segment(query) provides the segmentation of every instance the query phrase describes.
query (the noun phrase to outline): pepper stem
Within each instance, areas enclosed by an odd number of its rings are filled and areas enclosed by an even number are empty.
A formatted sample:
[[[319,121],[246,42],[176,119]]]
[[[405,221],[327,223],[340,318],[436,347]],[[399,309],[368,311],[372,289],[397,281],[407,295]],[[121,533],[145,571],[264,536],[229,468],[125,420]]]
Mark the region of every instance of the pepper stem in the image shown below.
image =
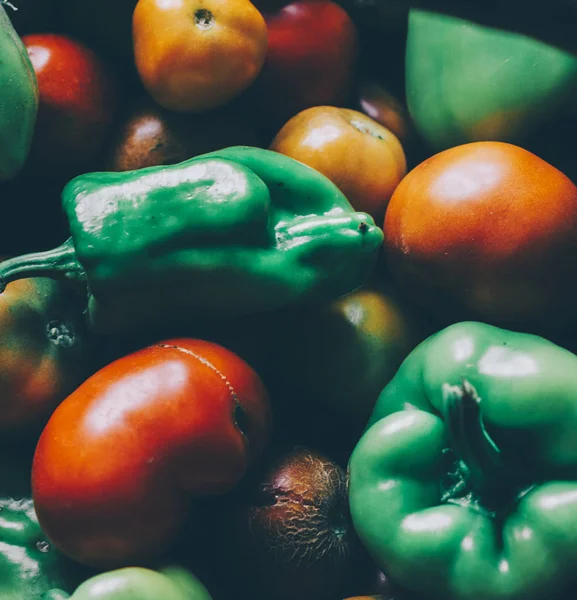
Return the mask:
[[[481,495],[498,489],[502,489],[505,470],[502,454],[488,434],[484,426],[481,415],[480,406],[481,399],[470,382],[464,379],[461,385],[453,386],[447,384],[443,386],[446,422],[453,449],[462,464],[465,478],[471,489]]]
[[[85,278],[85,272],[77,259],[72,239],[70,238],[60,246],[52,250],[19,256],[0,262],[0,294],[4,291],[8,283],[20,279],[32,277],[48,277],[56,279],[71,279],[76,280]]]

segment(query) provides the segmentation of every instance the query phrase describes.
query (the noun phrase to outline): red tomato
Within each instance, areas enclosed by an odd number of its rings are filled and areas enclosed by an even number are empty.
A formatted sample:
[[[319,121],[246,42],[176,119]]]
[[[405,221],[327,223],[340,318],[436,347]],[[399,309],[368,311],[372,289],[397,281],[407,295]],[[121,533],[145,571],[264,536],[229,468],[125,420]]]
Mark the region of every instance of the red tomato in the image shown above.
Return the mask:
[[[350,92],[355,69],[358,46],[357,29],[348,14],[341,6],[329,0],[301,0],[287,5],[274,12],[263,12],[268,30],[268,51],[265,64],[255,86],[259,104],[263,105],[268,113],[281,120],[285,120],[304,109],[319,105],[339,105],[345,102]]]
[[[22,37],[27,49],[38,80],[40,99],[36,128],[31,150],[33,160],[44,165],[70,170],[85,164],[97,155],[106,139],[112,120],[115,107],[114,86],[110,76],[96,54],[84,45],[63,35],[49,34],[36,34]]]
[[[98,568],[113,568],[160,555],[168,548],[187,516],[191,498],[227,492],[239,482],[251,461],[261,454],[269,439],[270,413],[267,393],[258,375],[238,356],[218,344],[192,339],[177,339],[159,343],[124,357],[103,368],[84,383],[57,408],[41,435],[35,454],[32,473],[33,496],[39,520],[48,537],[63,552],[79,563]]]
[[[577,257],[577,187],[561,172],[537,156],[518,146],[497,142],[477,142],[454,147],[425,160],[406,176],[396,189],[387,208],[384,225],[385,249],[389,264],[397,280],[411,299],[450,321],[473,318],[510,328],[543,332],[566,324],[574,318],[577,287],[574,274]]]

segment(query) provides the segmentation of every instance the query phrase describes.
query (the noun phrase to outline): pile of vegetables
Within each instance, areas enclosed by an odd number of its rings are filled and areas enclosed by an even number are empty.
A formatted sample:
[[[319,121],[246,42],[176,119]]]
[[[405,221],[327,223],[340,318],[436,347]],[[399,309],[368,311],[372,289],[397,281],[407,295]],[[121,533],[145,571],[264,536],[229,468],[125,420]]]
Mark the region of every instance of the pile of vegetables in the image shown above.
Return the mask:
[[[386,0],[376,4],[329,0],[17,0],[0,3],[0,196],[6,209],[0,233],[0,596],[4,600],[563,600],[577,594],[577,152],[573,142],[577,124],[577,57],[566,44],[494,24]]]

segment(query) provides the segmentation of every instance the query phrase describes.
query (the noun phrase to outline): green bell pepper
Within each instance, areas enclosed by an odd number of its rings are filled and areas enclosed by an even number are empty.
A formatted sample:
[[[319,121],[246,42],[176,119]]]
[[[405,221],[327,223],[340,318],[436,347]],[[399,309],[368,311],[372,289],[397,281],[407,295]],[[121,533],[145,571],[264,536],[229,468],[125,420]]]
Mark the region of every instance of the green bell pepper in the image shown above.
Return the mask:
[[[405,71],[408,109],[417,129],[431,148],[437,151],[469,142],[486,140],[519,143],[565,106],[575,102],[577,81],[577,56],[521,34],[480,25],[465,20],[436,13],[414,9],[410,11]]]
[[[358,534],[379,565],[392,580],[409,590],[438,600],[534,600],[554,597],[575,579],[577,549],[577,356],[541,337],[512,332],[481,323],[465,322],[450,326],[427,339],[408,356],[393,379],[380,395],[368,426],[349,462],[351,515]]]
[[[51,590],[41,600],[187,600],[212,600],[207,590],[199,580],[187,571],[178,567],[165,568],[157,572],[149,569],[137,567],[128,567],[100,574],[93,577],[81,584],[71,596],[60,590]]]
[[[21,170],[28,155],[36,121],[39,93],[35,73],[26,49],[5,11],[4,7],[0,3],[0,181],[14,178]]]
[[[58,556],[47,541],[38,524],[31,499],[0,498],[0,599],[5,600],[39,600],[46,591],[56,585],[63,585],[57,564]]]
[[[46,592],[55,587],[60,587],[66,590],[72,589],[85,578],[88,570],[77,565],[54,548],[47,540],[38,522],[31,497],[30,482],[30,474],[33,448],[15,446],[8,448],[2,446],[0,456],[0,599],[5,600],[40,600]]]
[[[246,147],[234,147],[196,157],[179,164],[122,173],[96,173],[79,176],[66,185],[62,198],[72,237],[56,250],[12,258],[0,264],[0,287],[13,280],[33,275],[83,280],[88,290],[89,325],[102,332],[125,330],[193,315],[197,309],[204,315],[241,315],[284,307],[291,304],[333,298],[359,287],[371,273],[384,236],[368,214],[355,212],[340,190],[319,172],[295,160],[272,151]]]

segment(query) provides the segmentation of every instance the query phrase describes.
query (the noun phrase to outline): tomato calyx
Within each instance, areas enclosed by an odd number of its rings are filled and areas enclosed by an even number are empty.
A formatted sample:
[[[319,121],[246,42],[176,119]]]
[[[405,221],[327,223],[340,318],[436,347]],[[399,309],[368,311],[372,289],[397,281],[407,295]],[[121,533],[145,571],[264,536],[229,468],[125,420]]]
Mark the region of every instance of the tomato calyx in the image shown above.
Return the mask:
[[[196,26],[200,29],[206,30],[211,28],[214,24],[215,19],[213,13],[208,10],[203,8],[195,11],[194,16],[194,21]]]

